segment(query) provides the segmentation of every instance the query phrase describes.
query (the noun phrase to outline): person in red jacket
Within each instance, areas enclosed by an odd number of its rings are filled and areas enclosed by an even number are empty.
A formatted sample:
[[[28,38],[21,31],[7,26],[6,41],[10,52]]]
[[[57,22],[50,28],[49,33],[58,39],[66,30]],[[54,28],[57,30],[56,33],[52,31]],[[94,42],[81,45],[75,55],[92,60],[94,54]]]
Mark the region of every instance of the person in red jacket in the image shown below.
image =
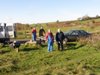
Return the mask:
[[[47,34],[46,35],[46,39],[48,42],[48,52],[51,52],[53,49],[54,37],[50,29],[49,29]]]
[[[36,28],[33,28],[32,31],[32,41],[36,41]]]

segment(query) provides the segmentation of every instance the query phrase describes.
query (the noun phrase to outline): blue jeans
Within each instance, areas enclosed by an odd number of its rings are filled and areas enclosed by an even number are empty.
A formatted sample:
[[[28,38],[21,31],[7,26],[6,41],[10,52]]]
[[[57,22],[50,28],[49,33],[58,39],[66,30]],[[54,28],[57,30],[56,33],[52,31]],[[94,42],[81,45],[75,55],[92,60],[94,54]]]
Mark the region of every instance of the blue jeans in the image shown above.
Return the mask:
[[[51,52],[53,49],[53,42],[48,42],[48,52]]]
[[[32,34],[32,40],[35,41],[36,41],[36,35]]]

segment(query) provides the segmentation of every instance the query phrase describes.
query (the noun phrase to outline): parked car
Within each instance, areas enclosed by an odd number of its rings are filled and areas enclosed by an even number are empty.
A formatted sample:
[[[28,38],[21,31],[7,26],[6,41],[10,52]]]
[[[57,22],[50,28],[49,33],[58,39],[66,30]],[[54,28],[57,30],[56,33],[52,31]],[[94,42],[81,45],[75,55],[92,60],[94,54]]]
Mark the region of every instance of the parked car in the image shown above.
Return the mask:
[[[65,37],[65,39],[69,42],[71,42],[79,40],[81,38],[86,38],[90,36],[91,34],[83,30],[71,30],[69,31],[64,33]]]

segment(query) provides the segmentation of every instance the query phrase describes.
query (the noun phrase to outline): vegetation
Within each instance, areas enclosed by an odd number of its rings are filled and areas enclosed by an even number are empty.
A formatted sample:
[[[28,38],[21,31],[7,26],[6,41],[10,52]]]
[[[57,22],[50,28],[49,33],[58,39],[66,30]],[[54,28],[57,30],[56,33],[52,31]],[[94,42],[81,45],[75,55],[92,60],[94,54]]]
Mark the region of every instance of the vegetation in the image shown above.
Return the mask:
[[[54,34],[56,32],[57,28],[61,28],[63,32],[71,29],[81,29],[95,33],[93,36],[87,39],[82,38],[79,42],[74,42],[66,43],[68,44],[63,46],[65,46],[65,50],[63,51],[59,51],[58,52],[56,42],[54,45],[54,51],[52,52],[48,52],[47,49],[47,44],[46,44],[42,46],[38,46],[31,44],[22,44],[19,49],[19,52],[17,52],[13,49],[11,48],[7,45],[3,47],[2,43],[1,45],[0,43],[0,75],[37,75],[100,75],[100,38],[100,24],[99,26],[100,19],[94,19],[95,22],[93,22],[93,28],[89,23],[93,20],[77,21],[61,22],[55,23],[57,22],[51,23],[42,24],[36,25],[19,25],[19,27],[17,27],[17,35],[18,35],[17,39],[21,39],[25,38],[26,39],[31,38],[31,31],[30,29],[35,26],[37,28],[37,32],[39,30],[40,26],[43,26],[46,31],[50,28]],[[30,35],[29,36],[29,37],[26,36]]]
[[[14,75],[12,74],[21,75],[99,75],[100,73],[100,54],[100,39],[97,39],[95,38],[98,37],[100,37],[100,36],[97,36],[92,38],[89,38],[83,41],[80,40],[80,42],[67,43],[67,47],[65,44],[65,50],[63,51],[58,51],[57,48],[56,43],[54,46],[54,50],[53,52],[49,52],[47,51],[47,47],[45,44],[43,47],[35,46],[37,45],[28,44],[24,44],[19,47],[20,51],[18,53],[13,49],[12,49],[7,46],[4,47],[0,49],[0,75]],[[92,40],[95,39],[96,39],[96,40]]]
[[[48,30],[46,29],[51,29],[54,34],[56,32],[58,28],[62,28],[60,29],[65,32],[66,31],[73,29],[81,29],[91,32],[91,33],[98,32],[100,33],[100,18],[98,17],[99,18],[95,18],[87,20],[83,20],[69,21],[59,22],[59,20],[57,20],[57,22],[44,23],[38,24],[34,24],[28,25],[30,24],[24,24],[16,23],[17,37],[17,39],[31,39],[31,31],[33,27],[36,27],[37,31],[37,35],[38,37],[38,32],[41,26],[43,26],[46,31]]]

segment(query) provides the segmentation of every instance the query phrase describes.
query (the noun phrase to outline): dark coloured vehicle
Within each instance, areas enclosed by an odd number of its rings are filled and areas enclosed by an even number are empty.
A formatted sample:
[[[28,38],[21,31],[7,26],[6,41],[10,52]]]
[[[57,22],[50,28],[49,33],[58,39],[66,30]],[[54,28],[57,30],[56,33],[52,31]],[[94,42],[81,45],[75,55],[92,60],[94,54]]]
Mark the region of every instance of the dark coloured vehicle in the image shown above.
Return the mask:
[[[79,40],[81,38],[86,38],[90,36],[91,34],[83,30],[71,30],[69,31],[64,33],[65,37],[65,39],[69,42],[71,42]]]

